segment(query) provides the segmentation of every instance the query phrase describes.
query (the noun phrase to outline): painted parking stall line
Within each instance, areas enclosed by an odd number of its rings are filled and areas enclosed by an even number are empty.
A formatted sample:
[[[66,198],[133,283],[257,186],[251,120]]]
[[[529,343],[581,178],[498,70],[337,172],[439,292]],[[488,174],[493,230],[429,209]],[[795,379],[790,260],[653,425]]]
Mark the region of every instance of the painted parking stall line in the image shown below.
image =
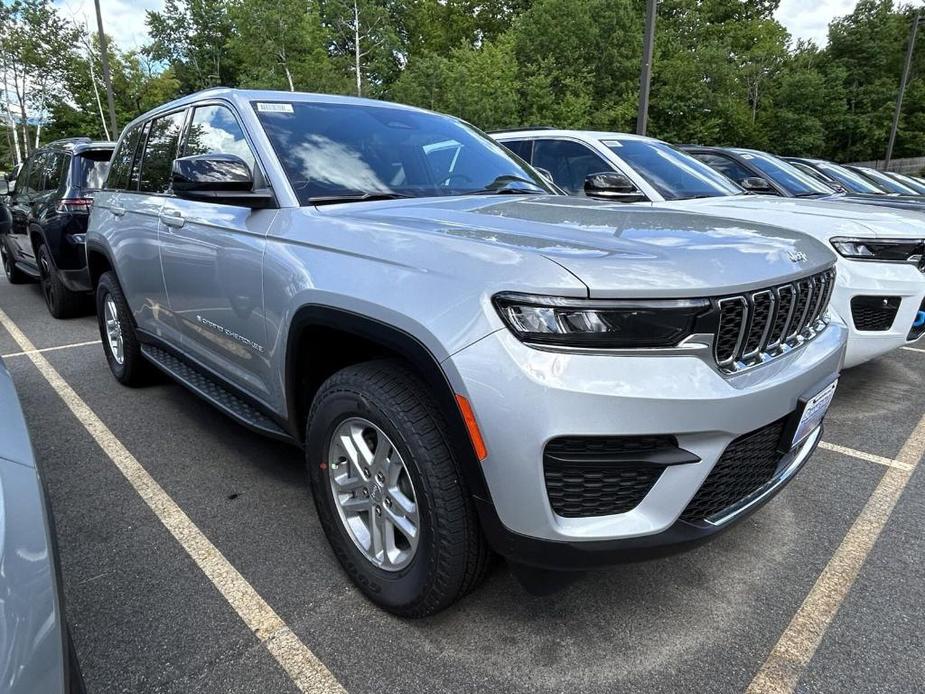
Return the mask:
[[[121,442],[63,378],[11,319],[0,308],[0,323],[7,331],[104,452],[244,622],[287,673],[300,691],[309,694],[341,693],[345,691],[334,676],[291,630],[288,626],[149,474]]]
[[[14,357],[27,356],[31,354],[36,354],[62,350],[93,345],[97,345],[101,344],[100,340],[89,340],[91,341],[80,342],[57,346],[14,352],[0,355],[0,358],[6,359]]]
[[[925,416],[922,417],[897,456],[896,461],[905,467],[889,466],[853,524],[748,688],[748,694],[783,694],[795,691],[801,677],[856,579],[866,559],[883,529],[925,451]]]
[[[843,446],[826,442],[820,442],[819,448],[869,462],[889,467],[905,470],[911,470],[913,466],[907,463]]]

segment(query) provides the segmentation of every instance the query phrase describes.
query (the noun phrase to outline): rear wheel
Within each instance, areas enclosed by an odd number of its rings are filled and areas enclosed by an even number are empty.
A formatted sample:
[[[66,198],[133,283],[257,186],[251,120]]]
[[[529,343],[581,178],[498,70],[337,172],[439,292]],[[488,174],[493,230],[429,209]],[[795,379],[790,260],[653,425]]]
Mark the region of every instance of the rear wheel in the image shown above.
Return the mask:
[[[154,369],[141,353],[141,347],[134,330],[134,324],[129,307],[114,273],[110,271],[102,275],[97,286],[96,297],[96,309],[101,337],[105,354],[114,377],[121,383],[128,386],[146,385]]]
[[[38,259],[41,287],[47,308],[53,317],[60,319],[70,318],[82,314],[87,306],[85,296],[81,293],[71,291],[64,285],[59,276],[55,265],[47,246],[43,244],[38,248]]]
[[[447,439],[446,426],[427,387],[399,361],[383,360],[348,367],[330,377],[319,390],[312,405],[307,426],[306,453],[313,494],[323,528],[344,570],[368,598],[385,609],[400,616],[419,617],[437,613],[463,596],[480,582],[489,567],[489,552],[480,531],[474,509],[462,482]]]
[[[7,249],[5,240],[0,240],[0,257],[6,277],[11,284],[21,284],[27,282],[29,278],[25,273],[16,266],[12,257]]]

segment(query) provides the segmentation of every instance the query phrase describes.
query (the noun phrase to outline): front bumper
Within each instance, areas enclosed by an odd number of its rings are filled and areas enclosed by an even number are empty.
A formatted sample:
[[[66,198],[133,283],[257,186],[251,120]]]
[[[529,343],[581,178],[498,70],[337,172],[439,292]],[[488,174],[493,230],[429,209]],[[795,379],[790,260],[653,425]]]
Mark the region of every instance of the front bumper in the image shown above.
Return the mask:
[[[839,316],[849,329],[848,343],[844,368],[855,366],[883,355],[909,342],[910,331],[925,297],[925,275],[911,264],[862,261],[856,261],[839,258],[836,268],[837,272],[836,286],[830,304],[830,310]],[[886,330],[858,330],[853,319],[851,303],[853,298],[862,296],[897,297],[902,301],[890,328]]]
[[[571,568],[629,558],[635,553],[652,554],[676,551],[683,545],[706,539],[753,510],[752,506],[723,524],[702,526],[678,520],[728,446],[736,438],[782,418],[795,410],[800,396],[841,369],[846,329],[837,321],[810,343],[759,367],[729,377],[718,373],[708,354],[615,356],[540,351],[522,344],[506,330],[498,331],[449,358],[449,371],[457,391],[468,396],[490,454],[481,465],[491,499],[477,499],[486,532],[496,550],[526,564]],[[627,512],[594,517],[564,517],[554,513],[547,494],[542,455],[548,441],[559,436],[650,436],[667,434],[676,437],[679,447],[696,455],[701,462],[668,466],[639,504]],[[818,440],[818,430],[795,454],[803,463]],[[790,478],[786,477],[755,506],[768,499]]]

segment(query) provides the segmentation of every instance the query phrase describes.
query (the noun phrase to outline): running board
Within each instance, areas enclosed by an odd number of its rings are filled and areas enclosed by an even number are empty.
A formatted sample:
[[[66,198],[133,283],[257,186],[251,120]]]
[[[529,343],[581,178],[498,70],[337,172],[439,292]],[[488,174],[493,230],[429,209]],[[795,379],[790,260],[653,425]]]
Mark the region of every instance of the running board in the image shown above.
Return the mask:
[[[252,405],[200,369],[177,357],[165,350],[149,344],[142,344],[141,348],[142,354],[157,367],[187,388],[242,425],[258,433],[289,443],[295,443],[292,437],[271,418],[265,415]]]

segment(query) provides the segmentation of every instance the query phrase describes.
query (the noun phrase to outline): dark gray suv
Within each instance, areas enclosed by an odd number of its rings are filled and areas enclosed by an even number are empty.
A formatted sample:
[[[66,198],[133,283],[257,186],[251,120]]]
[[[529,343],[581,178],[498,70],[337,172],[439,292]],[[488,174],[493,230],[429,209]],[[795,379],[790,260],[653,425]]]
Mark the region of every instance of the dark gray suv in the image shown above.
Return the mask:
[[[88,138],[73,138],[52,142],[34,151],[13,180],[7,182],[9,195],[0,212],[0,220],[7,219],[7,224],[0,223],[0,255],[7,278],[13,284],[39,279],[48,310],[55,318],[67,318],[80,314],[91,305],[84,241],[93,193],[100,188],[106,175],[114,143],[92,141]]]

